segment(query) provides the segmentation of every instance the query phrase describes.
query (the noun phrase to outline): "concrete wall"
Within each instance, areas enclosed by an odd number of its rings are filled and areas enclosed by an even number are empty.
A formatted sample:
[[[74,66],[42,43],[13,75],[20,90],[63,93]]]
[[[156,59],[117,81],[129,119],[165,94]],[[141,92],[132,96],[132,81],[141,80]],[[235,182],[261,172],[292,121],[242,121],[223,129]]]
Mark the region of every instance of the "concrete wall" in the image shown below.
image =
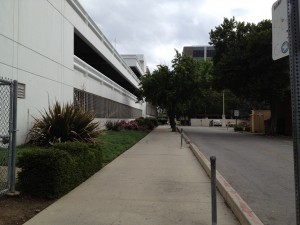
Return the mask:
[[[104,36],[77,1],[73,0],[2,0],[0,10],[0,76],[12,79],[25,84],[25,99],[18,99],[18,138],[17,140],[18,144],[23,143],[29,130],[32,126],[33,116],[38,116],[40,111],[47,107],[56,100],[63,102],[73,102],[73,88],[84,89],[89,92],[144,110],[142,115],[145,115],[145,105],[135,103],[135,96],[129,94],[117,85],[108,86],[101,83],[97,77],[87,75],[82,70],[75,68],[74,51],[74,29],[76,29],[108,59],[124,76],[129,82],[138,87],[138,80]]]
[[[191,120],[191,126],[198,126],[209,127],[209,124],[211,120],[214,120],[212,119],[197,119],[199,118],[195,119],[196,118],[192,119]],[[226,119],[225,122],[225,124],[228,124],[230,122],[232,124],[236,124],[237,121],[237,124],[238,124],[244,121],[245,120],[238,120],[236,121],[235,119]],[[222,119],[217,119],[220,120],[222,121]]]

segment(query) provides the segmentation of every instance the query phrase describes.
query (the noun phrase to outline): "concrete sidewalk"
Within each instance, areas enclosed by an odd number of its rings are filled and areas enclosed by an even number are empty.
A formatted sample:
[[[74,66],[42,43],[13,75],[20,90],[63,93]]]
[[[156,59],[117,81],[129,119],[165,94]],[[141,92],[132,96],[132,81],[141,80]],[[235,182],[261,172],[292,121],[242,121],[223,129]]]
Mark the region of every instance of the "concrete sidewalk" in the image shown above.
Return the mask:
[[[110,224],[121,225],[211,225],[211,207],[210,180],[191,151],[185,143],[180,148],[180,134],[170,132],[169,126],[159,126],[133,147],[105,167],[85,182],[24,224],[29,225],[106,225]],[[238,225],[239,223],[231,211],[225,204],[223,198],[218,194],[217,203],[218,225]]]

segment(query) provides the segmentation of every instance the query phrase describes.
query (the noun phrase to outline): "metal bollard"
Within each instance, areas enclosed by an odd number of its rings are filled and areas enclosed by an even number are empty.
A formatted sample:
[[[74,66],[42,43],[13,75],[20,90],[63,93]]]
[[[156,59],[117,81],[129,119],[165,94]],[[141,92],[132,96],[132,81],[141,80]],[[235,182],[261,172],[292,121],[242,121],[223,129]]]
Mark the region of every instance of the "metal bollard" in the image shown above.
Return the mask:
[[[182,149],[183,141],[183,129],[181,127],[181,147]]]
[[[210,158],[211,164],[211,197],[212,203],[211,201],[212,209],[212,225],[217,225],[217,212],[216,195],[216,158],[215,156],[211,156]]]

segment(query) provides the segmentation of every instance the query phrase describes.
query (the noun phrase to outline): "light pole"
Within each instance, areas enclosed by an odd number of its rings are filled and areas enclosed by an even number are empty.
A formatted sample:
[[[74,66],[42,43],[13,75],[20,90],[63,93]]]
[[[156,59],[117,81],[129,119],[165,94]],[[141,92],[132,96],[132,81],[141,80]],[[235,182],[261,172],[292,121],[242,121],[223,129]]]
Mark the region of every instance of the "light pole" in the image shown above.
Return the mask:
[[[226,125],[225,109],[225,98],[224,89],[223,92],[223,107],[222,122],[222,127],[225,127]]]

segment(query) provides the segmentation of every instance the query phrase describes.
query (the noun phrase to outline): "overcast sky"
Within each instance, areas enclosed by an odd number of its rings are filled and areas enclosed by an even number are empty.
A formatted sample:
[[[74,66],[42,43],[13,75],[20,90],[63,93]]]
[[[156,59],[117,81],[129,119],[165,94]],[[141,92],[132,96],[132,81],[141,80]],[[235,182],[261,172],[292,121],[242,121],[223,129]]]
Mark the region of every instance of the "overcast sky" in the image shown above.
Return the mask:
[[[237,21],[241,21],[257,23],[264,19],[271,19],[271,8],[275,0],[78,0],[82,5],[107,38],[120,54],[144,54],[148,67],[152,71],[160,64],[170,65],[175,53],[174,49],[178,49],[181,53],[184,46],[197,45],[208,45],[209,39],[209,32],[223,22],[224,17],[230,18],[235,17]]]

